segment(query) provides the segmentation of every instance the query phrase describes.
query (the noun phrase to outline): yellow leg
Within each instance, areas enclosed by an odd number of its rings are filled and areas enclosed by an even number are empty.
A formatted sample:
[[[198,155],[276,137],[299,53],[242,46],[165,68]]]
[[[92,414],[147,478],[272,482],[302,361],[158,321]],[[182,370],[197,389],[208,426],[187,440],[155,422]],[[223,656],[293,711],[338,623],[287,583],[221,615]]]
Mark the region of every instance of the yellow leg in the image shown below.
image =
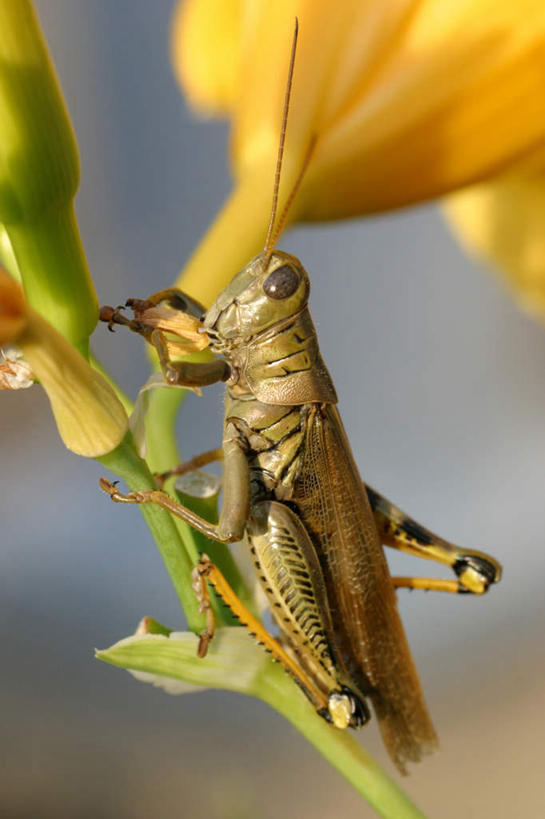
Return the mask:
[[[416,589],[428,591],[438,591],[450,593],[469,593],[469,591],[460,581],[430,578],[410,577],[393,577],[392,580],[395,588],[403,588]]]
[[[199,612],[206,615],[206,629],[201,632],[197,651],[197,655],[201,658],[205,657],[208,649],[208,645],[213,638],[215,631],[215,619],[211,604],[210,597],[206,584],[205,577],[199,570],[198,566],[192,570],[192,584],[195,595],[199,603]]]
[[[206,599],[208,594],[204,580],[208,580],[223,601],[240,621],[257,639],[298,683],[317,710],[324,713],[328,711],[329,698],[316,686],[312,680],[298,664],[285,650],[276,639],[271,636],[262,625],[246,608],[240,601],[219,570],[210,560],[207,555],[203,554],[199,563],[193,571],[193,583],[203,611],[208,612]],[[199,656],[205,656],[208,644],[212,638],[208,621],[207,628],[200,636],[198,651]]]
[[[475,594],[484,594],[491,585],[498,582],[501,577],[501,565],[492,557],[482,552],[457,546],[445,540],[429,530],[407,515],[400,509],[369,486],[364,484],[373,512],[380,539],[383,544],[418,557],[437,561],[452,568],[465,590]],[[453,581],[456,588],[441,590],[458,592],[457,583]]]

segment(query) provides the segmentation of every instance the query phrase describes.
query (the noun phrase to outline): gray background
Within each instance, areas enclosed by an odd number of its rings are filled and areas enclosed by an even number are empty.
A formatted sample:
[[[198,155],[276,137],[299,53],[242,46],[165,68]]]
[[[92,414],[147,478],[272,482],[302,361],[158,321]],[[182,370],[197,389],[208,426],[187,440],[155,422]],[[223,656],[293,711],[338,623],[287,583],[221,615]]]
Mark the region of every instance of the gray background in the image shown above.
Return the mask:
[[[544,811],[543,622],[545,439],[545,331],[518,311],[505,293],[462,254],[432,205],[419,209],[360,222],[297,229],[281,245],[302,258],[312,278],[312,307],[325,359],[341,396],[340,407],[363,476],[419,519],[455,541],[490,551],[505,564],[505,581],[485,599],[402,593],[400,605],[443,750],[417,767],[403,785],[433,817],[542,816]],[[0,813],[8,817],[194,817],[210,819],[372,815],[350,788],[285,721],[258,702],[219,691],[172,699],[92,659],[92,651],[132,632],[141,615],[150,613],[172,626],[183,626],[179,607],[151,538],[136,511],[112,506],[98,490],[99,466],[68,454],[60,444],[46,401],[38,389],[2,395],[2,524],[0,627],[2,635]],[[226,196],[230,186],[225,157],[226,125],[196,122],[186,108],[170,71],[167,46],[172,2],[39,0],[37,6],[77,133],[82,159],[82,181],[77,207],[84,243],[101,303],[119,303],[129,296],[143,296],[171,282]],[[146,361],[140,342],[127,334],[109,335],[99,326],[94,348],[132,394],[146,378]],[[186,457],[219,443],[221,422],[220,392],[186,403],[179,435]],[[393,553],[389,557],[394,573],[442,574],[433,567]],[[361,740],[389,767],[373,725]]]

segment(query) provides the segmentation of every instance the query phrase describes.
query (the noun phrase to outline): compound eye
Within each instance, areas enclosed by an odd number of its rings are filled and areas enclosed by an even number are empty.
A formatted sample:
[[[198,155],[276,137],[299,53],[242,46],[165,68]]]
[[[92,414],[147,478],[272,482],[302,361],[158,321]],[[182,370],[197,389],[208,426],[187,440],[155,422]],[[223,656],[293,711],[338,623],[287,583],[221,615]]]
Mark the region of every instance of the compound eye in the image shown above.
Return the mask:
[[[299,276],[294,268],[286,264],[275,269],[266,279],[263,285],[264,292],[271,298],[277,300],[284,299],[294,294],[298,287],[300,282]]]

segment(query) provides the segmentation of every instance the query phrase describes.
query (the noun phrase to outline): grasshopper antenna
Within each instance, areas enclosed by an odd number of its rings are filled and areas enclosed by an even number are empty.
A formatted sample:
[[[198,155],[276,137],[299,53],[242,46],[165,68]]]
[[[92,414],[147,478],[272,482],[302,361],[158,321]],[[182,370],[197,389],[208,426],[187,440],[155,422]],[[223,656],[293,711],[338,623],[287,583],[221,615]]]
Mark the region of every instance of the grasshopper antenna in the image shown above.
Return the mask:
[[[265,245],[264,251],[268,256],[272,251],[274,244],[271,240],[273,236],[273,232],[277,209],[280,180],[286,133],[289,108],[296,52],[299,26],[297,17],[296,16],[288,72],[288,77],[285,95],[281,129],[275,173],[271,213]]]
[[[296,16],[292,43],[286,90],[285,95],[281,129],[275,173],[271,214],[264,250],[267,261],[272,253],[285,221],[288,212],[298,190],[307,167],[316,141],[315,137],[313,137],[305,156],[302,167],[280,217],[276,230],[274,229],[277,211],[280,181],[285,141],[290,100],[294,70],[299,24]]]
[[[317,139],[316,135],[313,135],[310,141],[302,163],[301,168],[280,216],[275,230],[269,245],[265,249],[268,258],[275,247],[282,230],[288,213],[298,191],[310,161]]]

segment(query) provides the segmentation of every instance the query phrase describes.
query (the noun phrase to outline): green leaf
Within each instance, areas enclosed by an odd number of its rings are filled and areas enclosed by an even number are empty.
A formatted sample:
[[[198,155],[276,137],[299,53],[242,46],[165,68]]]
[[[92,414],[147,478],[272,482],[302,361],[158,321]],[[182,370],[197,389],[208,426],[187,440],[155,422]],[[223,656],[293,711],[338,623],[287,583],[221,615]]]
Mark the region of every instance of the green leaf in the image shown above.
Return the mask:
[[[245,629],[221,628],[210,645],[208,655],[202,659],[196,657],[197,639],[194,634],[174,632],[168,637],[155,634],[129,637],[96,654],[98,659],[137,672],[146,672],[150,677],[137,676],[172,693],[190,692],[196,686],[225,689],[253,695],[265,701],[290,721],[355,788],[375,809],[379,815],[391,819],[423,819],[423,815],[409,799],[365,751],[348,731],[340,731],[318,716],[304,695],[279,665],[274,663],[250,638]],[[173,680],[190,684],[190,689],[173,685]]]
[[[135,635],[122,640],[105,650],[96,652],[96,658],[130,670],[142,671],[154,675],[154,684],[166,688],[167,684],[161,684],[160,679],[175,679],[205,688],[220,688],[257,695],[260,677],[272,663],[268,657],[253,641],[246,630],[236,627],[227,627],[219,630],[211,643],[206,658],[197,657],[198,637],[190,632],[172,632],[168,637],[160,634]]]

